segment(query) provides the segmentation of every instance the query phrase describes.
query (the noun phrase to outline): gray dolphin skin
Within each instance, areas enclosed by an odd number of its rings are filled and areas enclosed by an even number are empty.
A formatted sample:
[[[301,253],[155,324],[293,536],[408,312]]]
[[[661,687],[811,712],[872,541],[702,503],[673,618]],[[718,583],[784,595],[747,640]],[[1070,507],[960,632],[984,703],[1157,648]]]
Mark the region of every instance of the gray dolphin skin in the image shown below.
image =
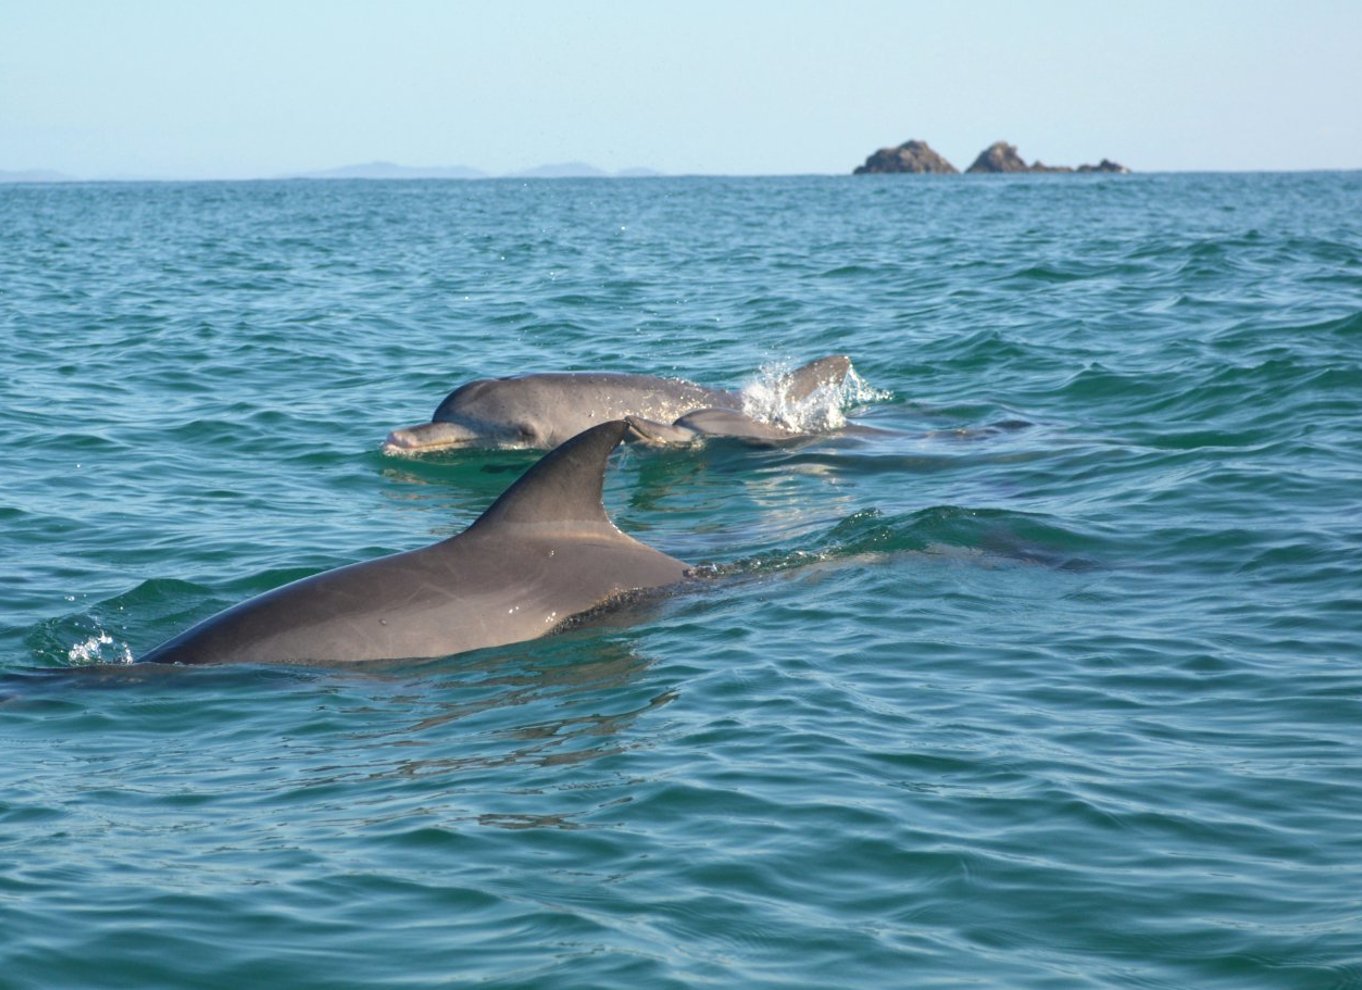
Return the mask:
[[[735,410],[706,408],[689,413],[668,424],[633,416],[625,417],[634,435],[630,438],[650,446],[674,446],[687,445],[711,437],[735,439],[752,446],[772,447],[809,436],[779,425],[762,422]]]
[[[322,662],[441,657],[471,650],[534,639],[554,631],[567,620],[634,591],[663,588],[687,578],[689,566],[622,534],[608,518],[601,500],[604,470],[610,453],[631,432],[628,424],[618,420],[590,428],[543,457],[463,533],[433,545],[335,569],[280,587],[212,616],[148,652],[143,661],[190,664],[234,662]]]
[[[708,388],[689,381],[634,374],[588,372],[580,373],[538,373],[506,378],[473,380],[450,393],[435,410],[431,422],[391,431],[382,449],[387,453],[408,454],[455,448],[518,447],[548,449],[599,423],[633,417],[653,423],[669,424],[697,410],[727,410],[741,415],[742,399],[740,393]],[[783,377],[779,384],[788,401],[800,401],[823,385],[840,385],[852,366],[846,356],[834,355],[815,360]]]

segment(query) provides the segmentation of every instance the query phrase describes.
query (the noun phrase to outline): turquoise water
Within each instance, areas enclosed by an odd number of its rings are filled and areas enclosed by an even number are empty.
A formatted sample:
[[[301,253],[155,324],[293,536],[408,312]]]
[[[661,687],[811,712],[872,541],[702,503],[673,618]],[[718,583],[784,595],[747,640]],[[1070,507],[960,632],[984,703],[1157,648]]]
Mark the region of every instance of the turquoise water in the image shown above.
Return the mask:
[[[6,428],[0,490],[0,987],[218,987],[1362,987],[1362,173],[1341,174],[68,185],[0,188],[0,393]],[[457,533],[535,459],[526,451],[387,458],[377,448],[389,428],[422,421],[458,382],[519,371],[598,368],[672,374],[737,389],[780,365],[845,351],[870,389],[847,415],[884,433],[822,436],[787,449],[623,450],[607,473],[607,505],[623,530],[717,577],[610,624],[523,645],[382,668],[149,668],[125,662],[201,617],[287,580]]]

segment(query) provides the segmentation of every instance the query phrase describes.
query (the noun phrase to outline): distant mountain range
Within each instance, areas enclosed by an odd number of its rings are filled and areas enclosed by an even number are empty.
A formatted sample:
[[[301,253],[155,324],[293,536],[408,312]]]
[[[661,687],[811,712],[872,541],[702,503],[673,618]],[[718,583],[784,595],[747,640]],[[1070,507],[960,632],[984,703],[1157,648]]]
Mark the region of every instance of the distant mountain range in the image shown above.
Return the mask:
[[[53,170],[38,169],[22,170],[6,170],[0,169],[0,183],[56,182],[75,181],[72,176]]]
[[[489,173],[465,166],[417,167],[400,165],[388,162],[374,162],[290,176],[297,178],[320,179],[473,179],[494,177]],[[611,173],[583,161],[548,164],[504,174],[504,178],[587,178],[660,176],[661,172],[646,168],[631,168]]]
[[[372,179],[454,179],[467,180],[493,178],[491,174],[475,168],[460,165],[423,167],[402,165],[390,162],[377,161],[309,172],[288,174],[277,178],[319,180]],[[503,178],[631,178],[661,176],[661,172],[649,168],[635,167],[611,173],[583,162],[568,162],[545,165],[507,174]],[[86,180],[54,170],[39,169],[23,170],[0,170],[0,183],[69,182]],[[139,181],[135,176],[121,177],[117,181]]]
[[[382,161],[349,165],[330,169],[290,175],[286,178],[329,179],[475,179],[488,177],[487,173],[471,167],[456,166],[414,167]]]

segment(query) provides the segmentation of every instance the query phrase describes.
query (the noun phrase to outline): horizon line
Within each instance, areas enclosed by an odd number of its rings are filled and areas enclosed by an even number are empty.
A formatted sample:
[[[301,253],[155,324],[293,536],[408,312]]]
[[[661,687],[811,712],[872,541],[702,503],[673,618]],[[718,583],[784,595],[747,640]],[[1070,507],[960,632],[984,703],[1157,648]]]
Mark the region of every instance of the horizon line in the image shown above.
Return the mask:
[[[281,182],[448,182],[591,180],[631,180],[697,178],[753,179],[772,178],[877,178],[946,180],[974,175],[986,178],[1029,176],[1101,175],[1106,173],[972,173],[965,171],[954,173],[893,173],[854,175],[851,169],[844,172],[686,172],[669,173],[650,169],[632,174],[632,168],[610,173],[602,170],[581,174],[539,174],[537,169],[498,174],[448,175],[336,175],[320,173],[238,176],[170,176],[138,175],[91,177],[73,175],[50,169],[0,169],[0,185],[45,185],[181,183]],[[1303,166],[1290,168],[1205,168],[1133,170],[1124,177],[1133,175],[1262,174],[1348,173],[1362,171],[1362,167]],[[410,167],[413,172],[426,171],[420,167]],[[434,167],[428,171],[444,171],[445,167]]]

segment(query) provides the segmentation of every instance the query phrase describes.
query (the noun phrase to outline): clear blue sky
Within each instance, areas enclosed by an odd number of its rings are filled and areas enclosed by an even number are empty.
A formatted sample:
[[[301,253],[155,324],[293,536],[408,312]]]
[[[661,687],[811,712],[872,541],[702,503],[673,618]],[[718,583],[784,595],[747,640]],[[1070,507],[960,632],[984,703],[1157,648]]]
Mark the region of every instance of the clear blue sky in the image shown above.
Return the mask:
[[[0,4],[0,169],[52,168],[83,177],[138,175],[194,178],[268,176],[382,159],[409,165],[470,165],[494,174],[574,159],[612,170],[641,164],[670,173],[845,173],[877,147],[921,137],[963,169],[990,142],[1005,137],[1029,160],[1074,164],[1109,156],[1140,170],[1362,168],[1362,0],[1079,2],[910,2],[906,0],[589,2],[524,0],[461,3],[432,0],[3,0]]]

